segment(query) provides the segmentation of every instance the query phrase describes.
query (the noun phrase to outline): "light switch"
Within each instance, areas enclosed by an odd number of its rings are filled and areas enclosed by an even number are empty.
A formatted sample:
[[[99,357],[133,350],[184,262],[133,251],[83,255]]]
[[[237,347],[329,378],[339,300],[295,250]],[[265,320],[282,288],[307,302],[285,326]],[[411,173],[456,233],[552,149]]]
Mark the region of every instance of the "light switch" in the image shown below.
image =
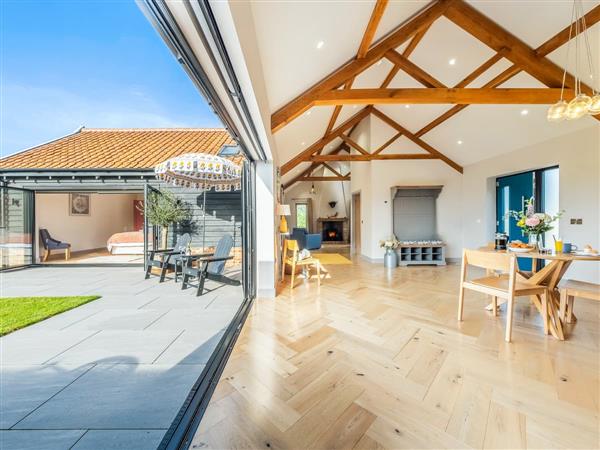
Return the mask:
[[[578,218],[576,222],[579,226],[580,225],[582,224],[582,219],[580,218]]]
[[[576,225],[576,220],[575,218],[571,218],[570,220],[570,224],[574,225],[575,223]]]

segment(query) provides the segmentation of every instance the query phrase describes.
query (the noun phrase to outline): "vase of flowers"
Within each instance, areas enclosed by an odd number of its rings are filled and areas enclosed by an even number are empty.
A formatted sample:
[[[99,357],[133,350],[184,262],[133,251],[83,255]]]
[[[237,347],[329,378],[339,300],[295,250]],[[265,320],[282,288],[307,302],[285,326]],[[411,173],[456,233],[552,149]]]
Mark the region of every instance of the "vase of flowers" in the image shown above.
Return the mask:
[[[550,215],[546,213],[535,213],[534,197],[533,197],[525,202],[525,211],[509,211],[508,215],[517,221],[516,225],[520,228],[523,236],[528,236],[529,244],[538,248],[539,249],[543,247],[542,238],[543,234],[553,229],[553,223],[561,217],[564,211],[561,211],[554,215]]]
[[[379,240],[379,247],[385,249],[384,262],[384,267],[389,268],[393,268],[398,265],[397,256],[395,250],[400,244],[396,237],[392,236],[391,238],[384,240]]]

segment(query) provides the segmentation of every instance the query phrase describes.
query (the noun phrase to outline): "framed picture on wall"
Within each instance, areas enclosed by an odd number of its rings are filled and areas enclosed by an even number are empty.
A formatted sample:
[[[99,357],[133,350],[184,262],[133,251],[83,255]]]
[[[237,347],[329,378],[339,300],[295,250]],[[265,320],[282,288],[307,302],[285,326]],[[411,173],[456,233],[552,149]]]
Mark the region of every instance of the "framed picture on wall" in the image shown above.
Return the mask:
[[[75,216],[90,216],[90,205],[91,203],[90,198],[90,194],[78,193],[69,193],[69,211],[70,215]]]

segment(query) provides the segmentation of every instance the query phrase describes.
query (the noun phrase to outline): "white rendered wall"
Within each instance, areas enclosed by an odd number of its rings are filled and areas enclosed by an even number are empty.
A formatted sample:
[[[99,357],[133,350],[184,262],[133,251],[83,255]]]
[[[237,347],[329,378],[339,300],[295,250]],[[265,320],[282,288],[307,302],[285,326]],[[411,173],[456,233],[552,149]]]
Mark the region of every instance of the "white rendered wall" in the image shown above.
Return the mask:
[[[37,193],[35,202],[36,236],[39,236],[39,228],[46,228],[54,238],[71,244],[71,251],[76,251],[105,248],[108,239],[113,233],[128,231],[133,231],[133,200],[144,197],[137,194],[91,194],[90,216],[73,216],[69,214],[69,193]]]
[[[257,294],[261,297],[275,298],[275,294],[276,240],[275,227],[277,218],[275,214],[275,202],[276,198],[275,189],[275,185],[274,168],[272,162],[256,162],[256,252]]]

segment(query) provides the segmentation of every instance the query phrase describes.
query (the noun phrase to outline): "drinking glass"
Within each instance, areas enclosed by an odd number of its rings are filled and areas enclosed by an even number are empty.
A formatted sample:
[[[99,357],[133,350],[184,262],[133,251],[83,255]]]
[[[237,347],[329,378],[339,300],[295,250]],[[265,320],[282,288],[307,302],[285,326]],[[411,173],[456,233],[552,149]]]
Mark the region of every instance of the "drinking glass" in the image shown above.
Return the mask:
[[[558,253],[562,253],[563,251],[563,243],[562,239],[556,239],[555,242],[555,252]]]

